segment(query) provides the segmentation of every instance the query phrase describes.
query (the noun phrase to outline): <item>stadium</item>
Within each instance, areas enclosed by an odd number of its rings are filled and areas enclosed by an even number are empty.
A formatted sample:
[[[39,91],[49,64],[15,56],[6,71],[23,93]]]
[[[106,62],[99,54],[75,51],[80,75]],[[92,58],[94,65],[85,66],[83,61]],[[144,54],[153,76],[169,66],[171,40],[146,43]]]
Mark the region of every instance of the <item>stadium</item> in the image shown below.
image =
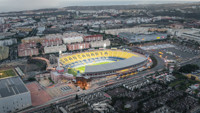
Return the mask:
[[[78,74],[84,77],[94,78],[99,77],[109,76],[111,75],[122,76],[125,74],[132,74],[130,73],[141,71],[150,67],[152,63],[152,62],[148,55],[143,55],[135,52],[118,50],[93,50],[95,51],[90,51],[72,54],[65,55],[61,55],[59,59],[59,61],[62,66],[63,67],[68,70],[68,73],[70,73],[76,76],[78,72]]]

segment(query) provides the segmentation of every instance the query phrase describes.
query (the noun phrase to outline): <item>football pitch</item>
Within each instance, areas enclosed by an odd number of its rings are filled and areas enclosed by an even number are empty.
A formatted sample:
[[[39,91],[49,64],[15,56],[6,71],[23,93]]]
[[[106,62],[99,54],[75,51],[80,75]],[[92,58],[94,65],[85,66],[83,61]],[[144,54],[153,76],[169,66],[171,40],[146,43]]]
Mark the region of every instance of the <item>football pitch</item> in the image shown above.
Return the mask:
[[[13,69],[10,69],[6,70],[0,70],[0,79],[3,78],[7,77],[16,76],[16,74]]]
[[[98,65],[100,65],[110,63],[114,61],[107,61],[105,62],[100,62],[87,65],[83,66],[82,66],[75,68],[73,68],[81,73],[84,73],[85,71],[85,66]]]

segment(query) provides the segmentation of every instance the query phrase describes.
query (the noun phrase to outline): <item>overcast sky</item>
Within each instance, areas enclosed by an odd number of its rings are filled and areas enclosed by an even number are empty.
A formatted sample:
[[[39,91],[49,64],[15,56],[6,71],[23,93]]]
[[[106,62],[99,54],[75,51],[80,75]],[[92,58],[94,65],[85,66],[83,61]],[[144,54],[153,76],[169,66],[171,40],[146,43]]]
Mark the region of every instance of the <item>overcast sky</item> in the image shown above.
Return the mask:
[[[122,5],[132,4],[153,3],[157,3],[155,2],[150,2],[153,1],[157,1],[167,3],[165,2],[172,1],[170,2],[179,1],[192,1],[190,0],[0,0],[0,12],[14,11],[27,10],[35,9],[46,8],[59,8],[69,6],[79,5],[77,6],[84,5],[84,6],[87,5]],[[200,0],[191,0],[194,1],[200,1]]]

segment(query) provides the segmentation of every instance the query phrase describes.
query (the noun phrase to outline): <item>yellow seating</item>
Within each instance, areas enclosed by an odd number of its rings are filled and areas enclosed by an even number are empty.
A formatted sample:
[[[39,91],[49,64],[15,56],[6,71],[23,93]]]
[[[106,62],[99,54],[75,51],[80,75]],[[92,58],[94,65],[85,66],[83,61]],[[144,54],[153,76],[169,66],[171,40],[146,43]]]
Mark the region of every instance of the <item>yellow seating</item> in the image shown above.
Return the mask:
[[[59,59],[60,62],[65,65],[75,62],[82,60],[85,60],[93,58],[106,57],[114,57],[125,58],[125,59],[129,58],[133,56],[137,57],[139,56],[133,53],[130,53],[125,51],[117,50],[102,50],[100,51],[94,51],[90,52],[78,53],[66,56],[63,57]]]

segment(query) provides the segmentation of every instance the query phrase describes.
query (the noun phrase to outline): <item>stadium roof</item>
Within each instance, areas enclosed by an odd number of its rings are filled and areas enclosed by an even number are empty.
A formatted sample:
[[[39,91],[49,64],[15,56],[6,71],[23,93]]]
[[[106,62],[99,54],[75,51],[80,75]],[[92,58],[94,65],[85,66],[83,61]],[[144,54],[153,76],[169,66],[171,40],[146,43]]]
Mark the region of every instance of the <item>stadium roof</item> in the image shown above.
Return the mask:
[[[22,80],[17,76],[18,77],[13,77],[2,79],[0,79],[0,98],[6,97],[19,94],[23,93],[28,92],[28,91]]]
[[[137,64],[142,62],[146,60],[148,58],[143,57],[139,56],[141,57],[134,57],[133,55],[133,57],[123,60],[111,63],[99,65],[90,66],[86,66],[85,69],[85,74],[93,73],[98,72],[105,72],[115,70],[117,70],[129,67]]]

